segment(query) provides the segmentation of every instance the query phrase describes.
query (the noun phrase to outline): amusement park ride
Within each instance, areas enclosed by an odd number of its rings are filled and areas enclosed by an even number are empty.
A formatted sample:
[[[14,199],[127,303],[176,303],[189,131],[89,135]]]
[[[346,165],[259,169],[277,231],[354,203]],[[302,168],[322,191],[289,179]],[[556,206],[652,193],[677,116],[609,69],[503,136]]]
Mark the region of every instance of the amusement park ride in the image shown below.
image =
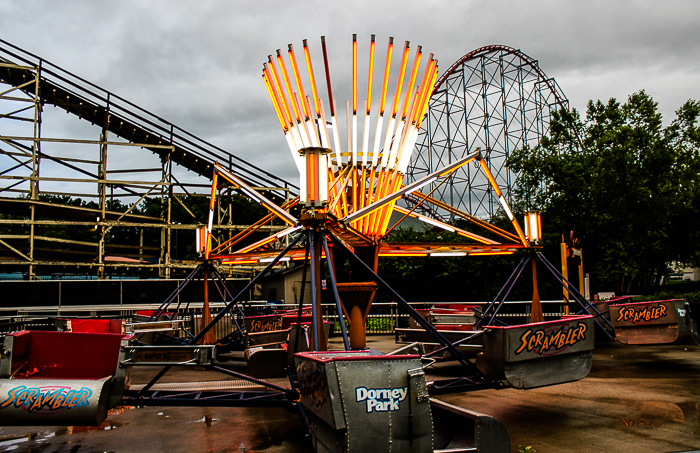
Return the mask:
[[[432,53],[421,71],[422,47],[412,53],[408,42],[403,46],[397,73],[392,77],[393,38],[388,41],[378,103],[374,97],[375,35],[370,40],[366,95],[359,104],[358,43],[352,36],[352,97],[345,103],[345,133],[341,139],[341,116],[334,94],[325,39],[321,39],[327,100],[324,105],[306,39],[300,65],[292,44],[285,55],[279,50],[264,63],[262,77],[300,177],[300,196],[280,206],[220,164],[214,167],[209,223],[196,234],[201,263],[162,305],[139,322],[128,325],[129,334],[113,333],[103,325],[103,333],[78,332],[80,323],[73,323],[73,332],[24,331],[6,335],[0,369],[0,424],[58,425],[99,424],[114,405],[297,407],[310,432],[317,451],[497,451],[510,448],[507,432],[501,424],[487,416],[447,405],[430,396],[490,388],[526,389],[583,379],[591,369],[595,329],[626,343],[642,343],[651,324],[656,343],[678,341],[678,333],[690,335],[694,330],[686,305],[675,301],[604,307],[591,305],[572,285],[568,289],[580,310],[559,320],[544,321],[537,291],[537,261],[566,285],[570,282],[541,254],[539,214],[528,213],[524,232],[508,205],[478,147],[456,161],[409,183],[404,178],[439,71]],[[522,251],[524,256],[498,295],[485,309],[417,311],[377,274],[379,257],[477,256],[511,254]],[[511,232],[464,213],[470,231],[416,212],[421,203],[438,202],[430,196],[462,166],[480,166],[511,224]],[[276,264],[297,261],[311,272],[311,307],[303,307],[303,294],[297,311],[255,318],[245,316],[239,302]],[[276,217],[289,227],[245,247],[239,244],[255,230],[246,231],[215,247],[212,243],[212,223],[217,192],[233,187],[270,211],[264,222]],[[406,345],[387,355],[367,348],[365,334],[367,317],[378,289],[385,291],[411,319],[411,328],[396,330],[397,341]],[[170,318],[171,306],[184,286],[199,276],[214,280],[228,303],[214,318],[210,318],[206,283],[202,326],[192,333]],[[466,238],[460,243],[390,243],[386,239],[394,212]],[[514,284],[528,264],[532,263],[534,291],[529,323],[510,326],[495,318]],[[328,330],[320,309],[324,258],[343,341],[343,350],[328,349]],[[158,382],[172,368],[202,369],[221,373],[226,380],[179,386]],[[234,291],[216,269],[217,263],[267,266],[240,291]],[[458,362],[449,378],[429,374],[438,357]],[[213,328],[224,316],[231,316],[234,331],[222,338],[214,338]],[[132,382],[132,369],[160,367],[143,385]],[[462,436],[441,433],[442,419],[459,420]],[[396,203],[406,195],[419,202],[408,209]],[[143,340],[148,333],[169,339],[168,344]],[[471,318],[465,330],[447,328]],[[420,188],[435,187],[425,194]]]

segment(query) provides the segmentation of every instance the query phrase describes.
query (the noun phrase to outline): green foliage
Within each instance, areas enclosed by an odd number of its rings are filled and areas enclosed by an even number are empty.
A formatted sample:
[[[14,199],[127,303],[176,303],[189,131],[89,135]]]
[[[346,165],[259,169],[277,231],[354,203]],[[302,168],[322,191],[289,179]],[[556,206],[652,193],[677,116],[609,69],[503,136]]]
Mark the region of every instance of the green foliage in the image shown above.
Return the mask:
[[[518,453],[536,453],[536,450],[531,446],[525,446],[519,445],[519,448]]]
[[[700,222],[700,139],[698,125],[700,102],[689,100],[678,110],[676,119],[665,129],[656,103],[643,90],[630,96],[624,105],[611,98],[607,103],[589,101],[585,121],[575,109],[554,112],[550,126],[550,137],[545,137],[537,148],[518,150],[507,162],[512,169],[521,173],[519,194],[521,210],[532,208],[542,210],[549,256],[557,256],[561,232],[575,230],[582,239],[586,272],[591,272],[593,285],[602,290],[615,289],[618,293],[647,292],[658,286],[671,261],[700,265],[700,234],[697,226]]]

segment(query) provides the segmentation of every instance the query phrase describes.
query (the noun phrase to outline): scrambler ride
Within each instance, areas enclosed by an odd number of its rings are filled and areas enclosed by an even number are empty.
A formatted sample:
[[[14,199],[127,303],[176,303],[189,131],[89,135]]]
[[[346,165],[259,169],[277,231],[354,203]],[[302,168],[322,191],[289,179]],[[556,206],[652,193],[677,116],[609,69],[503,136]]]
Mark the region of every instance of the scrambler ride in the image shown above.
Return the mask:
[[[539,252],[537,216],[523,233],[478,148],[461,159],[410,184],[404,184],[404,177],[439,70],[431,53],[418,81],[422,50],[418,47],[409,66],[410,45],[405,42],[392,98],[387,105],[394,38],[389,39],[378,105],[372,99],[375,40],[372,34],[369,55],[368,87],[364,106],[358,110],[357,39],[353,36],[353,73],[352,100],[346,102],[347,148],[340,139],[340,116],[333,93],[325,39],[321,38],[328,102],[327,110],[317,89],[309,47],[304,39],[303,50],[308,78],[303,80],[292,44],[288,46],[288,67],[281,50],[265,63],[262,76],[300,176],[300,197],[278,204],[221,164],[214,167],[209,223],[196,234],[202,262],[162,305],[125,334],[65,332],[20,332],[6,336],[0,368],[0,424],[100,424],[109,408],[119,404],[142,406],[202,406],[289,407],[299,411],[308,428],[317,451],[509,451],[510,443],[505,427],[487,415],[452,406],[432,397],[442,394],[509,387],[525,389],[582,379],[591,369],[595,317],[588,314],[544,322],[536,293],[530,323],[506,327],[495,318],[517,277],[531,260],[553,267]],[[528,253],[492,304],[477,314],[473,331],[445,330],[415,310],[377,274],[379,257],[512,255],[522,249]],[[452,208],[451,212],[467,221],[478,233],[456,227],[415,211],[424,202],[446,207],[429,195],[457,169],[471,163],[486,176],[513,227],[510,232]],[[312,306],[262,319],[247,318],[238,302],[277,264],[300,260],[310,271]],[[218,190],[233,188],[265,207],[270,214],[256,225],[279,218],[288,228],[247,246],[235,249],[257,226],[215,246],[212,239],[214,209]],[[387,355],[366,348],[365,323],[378,288],[384,290],[411,318],[416,329],[396,333],[408,344]],[[202,328],[194,334],[175,324],[184,335],[170,335],[171,344],[144,344],[143,337],[151,323],[164,323],[182,289],[200,274],[205,282]],[[469,241],[450,244],[394,244],[386,242],[391,216],[396,212],[457,234]],[[321,311],[322,259],[326,259],[331,289],[343,338],[343,350],[328,351],[326,326]],[[234,290],[216,270],[216,264],[268,264],[240,291]],[[173,367],[216,371],[228,380],[172,384],[158,382]],[[456,377],[426,379],[435,356],[446,353],[460,365]],[[227,303],[217,315],[210,319],[207,290],[210,277]],[[131,371],[140,367],[162,367],[146,384],[131,383]],[[235,325],[233,333],[216,339],[212,328],[226,315]],[[396,204],[400,198],[409,196],[420,201],[411,210]],[[85,357],[96,364],[96,370],[85,370]],[[279,316],[290,318],[288,329],[281,326]],[[582,309],[596,311],[581,299]],[[430,193],[419,192],[423,187],[434,187]],[[372,111],[377,119],[372,129]]]

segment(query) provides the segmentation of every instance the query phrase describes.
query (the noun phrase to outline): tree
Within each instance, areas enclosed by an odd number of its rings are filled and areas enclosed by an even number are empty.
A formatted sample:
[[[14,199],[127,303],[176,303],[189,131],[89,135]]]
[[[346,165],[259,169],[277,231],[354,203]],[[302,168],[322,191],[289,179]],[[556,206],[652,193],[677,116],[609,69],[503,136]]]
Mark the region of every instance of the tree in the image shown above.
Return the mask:
[[[549,137],[545,137],[535,149],[521,149],[511,156],[507,165],[521,174],[517,195],[521,209],[541,209],[545,223],[577,231],[583,242],[586,269],[601,290],[614,287],[617,292],[648,291],[659,284],[671,261],[698,263],[700,244],[697,228],[700,205],[700,133],[697,126],[700,109],[700,103],[690,99],[677,112],[677,118],[665,129],[656,102],[643,91],[629,95],[626,104],[621,104],[613,98],[606,103],[589,101],[584,121],[575,109],[553,112]],[[558,246],[560,231],[557,227],[549,229],[548,243],[553,249]]]

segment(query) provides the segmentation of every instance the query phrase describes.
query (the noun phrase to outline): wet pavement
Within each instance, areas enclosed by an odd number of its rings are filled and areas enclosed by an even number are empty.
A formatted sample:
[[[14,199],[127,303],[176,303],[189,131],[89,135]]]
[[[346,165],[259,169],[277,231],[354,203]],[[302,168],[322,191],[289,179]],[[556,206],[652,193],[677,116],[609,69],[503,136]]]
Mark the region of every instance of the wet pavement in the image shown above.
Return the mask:
[[[700,346],[628,346],[617,343],[596,344],[592,372],[582,381],[525,391],[512,389],[488,390],[442,396],[443,401],[494,416],[506,426],[511,438],[512,452],[518,452],[518,445],[534,447],[537,453],[560,452],[608,452],[615,453],[674,452],[700,449]],[[101,427],[0,427],[0,451],[49,453],[54,452],[88,453],[99,452],[311,452],[310,442],[297,413],[278,409],[225,408],[126,408],[113,411]],[[387,352],[396,348],[391,337],[370,336],[369,347]]]

